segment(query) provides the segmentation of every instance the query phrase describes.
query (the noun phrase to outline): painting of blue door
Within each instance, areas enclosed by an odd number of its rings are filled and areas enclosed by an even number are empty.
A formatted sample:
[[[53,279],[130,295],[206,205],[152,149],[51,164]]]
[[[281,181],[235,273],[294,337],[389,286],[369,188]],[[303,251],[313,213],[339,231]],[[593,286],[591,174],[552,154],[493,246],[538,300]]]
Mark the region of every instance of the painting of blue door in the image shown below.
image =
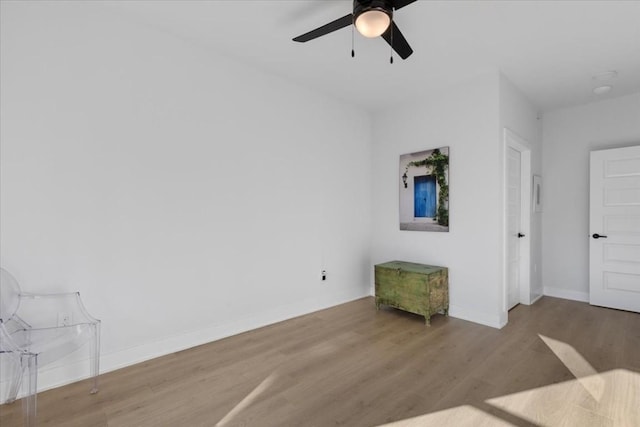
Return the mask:
[[[436,216],[436,180],[434,175],[414,176],[414,218],[423,217],[432,218]]]
[[[432,149],[400,155],[397,182],[399,193],[399,225],[400,230],[412,231],[449,232],[449,147],[440,147]]]

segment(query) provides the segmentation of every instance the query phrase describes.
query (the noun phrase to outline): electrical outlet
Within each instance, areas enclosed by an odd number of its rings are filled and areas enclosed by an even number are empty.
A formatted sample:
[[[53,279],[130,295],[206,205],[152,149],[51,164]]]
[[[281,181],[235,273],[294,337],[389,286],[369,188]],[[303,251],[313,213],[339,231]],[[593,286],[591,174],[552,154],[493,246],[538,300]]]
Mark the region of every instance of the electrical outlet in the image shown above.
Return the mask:
[[[322,281],[326,281],[327,276],[326,271],[327,270],[322,270],[321,274],[322,278]]]
[[[57,323],[59,327],[67,326],[71,325],[72,321],[72,317],[71,313],[61,312],[59,313],[58,314],[58,321]]]

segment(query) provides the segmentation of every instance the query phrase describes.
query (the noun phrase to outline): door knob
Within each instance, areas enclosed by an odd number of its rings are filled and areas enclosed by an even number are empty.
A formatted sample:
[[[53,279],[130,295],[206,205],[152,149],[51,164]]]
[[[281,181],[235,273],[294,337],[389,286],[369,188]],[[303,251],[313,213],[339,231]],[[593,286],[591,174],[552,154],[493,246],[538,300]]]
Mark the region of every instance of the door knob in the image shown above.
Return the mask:
[[[591,236],[595,239],[603,238],[607,238],[609,236],[603,235],[601,235],[597,233],[595,233]]]
[[[519,232],[517,235],[518,239],[519,238],[525,237],[525,234]]]

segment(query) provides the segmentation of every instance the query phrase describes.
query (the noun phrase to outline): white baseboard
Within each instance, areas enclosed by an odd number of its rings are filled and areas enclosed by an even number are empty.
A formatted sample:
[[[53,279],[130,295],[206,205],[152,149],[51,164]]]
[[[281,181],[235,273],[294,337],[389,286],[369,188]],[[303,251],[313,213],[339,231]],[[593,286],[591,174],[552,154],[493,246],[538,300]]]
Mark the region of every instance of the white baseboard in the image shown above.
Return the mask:
[[[540,294],[532,298],[529,305],[533,305],[534,304],[544,296],[544,294]]]
[[[168,337],[154,342],[149,342],[133,347],[101,355],[100,364],[100,373],[102,374],[159,357],[255,329],[348,302],[368,296],[366,288],[361,292],[354,291],[326,297],[320,299],[309,299],[268,309],[263,312],[224,323],[214,325],[187,333]],[[88,351],[78,351],[60,361],[44,367],[38,371],[38,392],[62,386],[90,377]],[[0,392],[6,390],[6,381],[0,381]],[[4,402],[7,396],[0,396],[0,402]],[[18,398],[24,396],[24,392],[20,391]]]
[[[589,302],[589,293],[585,292],[569,290],[555,287],[545,286],[544,289],[544,295],[554,297],[583,302]]]
[[[449,311],[449,315],[456,318],[469,321],[491,327],[500,329],[506,325],[506,321],[498,314],[495,315],[483,312],[472,310],[458,306],[452,305],[450,303]]]
[[[506,320],[502,318],[503,316],[490,314],[468,309],[450,304],[449,309],[449,316],[459,319],[468,321],[499,329],[500,329],[506,325]],[[373,284],[371,287],[371,296],[375,296],[375,288]]]

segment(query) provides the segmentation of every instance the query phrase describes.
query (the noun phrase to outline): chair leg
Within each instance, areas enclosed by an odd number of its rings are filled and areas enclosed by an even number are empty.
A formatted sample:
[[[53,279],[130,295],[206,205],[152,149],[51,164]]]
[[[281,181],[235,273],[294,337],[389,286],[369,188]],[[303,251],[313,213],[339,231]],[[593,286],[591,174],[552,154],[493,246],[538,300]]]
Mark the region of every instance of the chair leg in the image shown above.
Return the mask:
[[[25,371],[27,382],[27,395],[22,400],[24,424],[25,427],[36,427],[37,400],[37,372],[38,366],[37,359],[37,355],[33,354],[25,354],[23,357]]]
[[[99,373],[100,351],[100,321],[93,326],[93,341],[90,345],[90,374],[93,379],[93,383],[89,394],[94,394],[98,392],[98,379]]]
[[[9,404],[14,403],[16,399],[22,383],[23,372],[27,366],[23,366],[24,363],[22,358],[15,359],[11,358],[13,359],[9,359],[11,367],[9,371],[10,373],[10,377],[8,389],[7,388],[8,394],[5,403]]]

